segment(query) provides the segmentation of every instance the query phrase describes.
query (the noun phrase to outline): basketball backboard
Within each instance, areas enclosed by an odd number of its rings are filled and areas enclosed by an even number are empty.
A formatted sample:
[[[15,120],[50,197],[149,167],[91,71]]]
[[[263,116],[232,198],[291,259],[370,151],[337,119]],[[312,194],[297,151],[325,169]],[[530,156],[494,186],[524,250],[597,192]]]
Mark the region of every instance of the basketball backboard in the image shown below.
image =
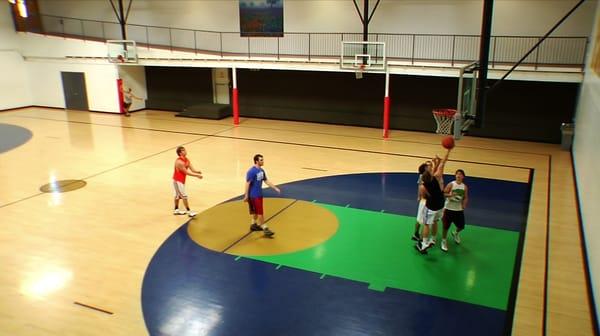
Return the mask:
[[[479,67],[477,61],[470,64],[459,69],[459,80],[457,100],[457,112],[454,119],[454,138],[459,140],[474,122],[476,118],[476,104]]]
[[[107,40],[107,55],[109,62],[116,63],[137,63],[138,59],[137,54],[136,42],[132,40]]]
[[[385,43],[381,42],[353,41],[342,41],[341,46],[341,51],[340,68],[359,72],[368,71],[385,71],[387,64],[386,60]]]

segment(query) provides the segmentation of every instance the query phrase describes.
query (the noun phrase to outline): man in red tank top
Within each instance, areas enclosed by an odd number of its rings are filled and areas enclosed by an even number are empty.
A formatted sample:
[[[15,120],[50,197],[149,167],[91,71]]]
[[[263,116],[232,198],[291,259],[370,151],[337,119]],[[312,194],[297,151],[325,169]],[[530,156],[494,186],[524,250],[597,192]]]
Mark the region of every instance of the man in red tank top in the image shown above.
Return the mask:
[[[176,150],[178,157],[175,161],[173,177],[173,184],[175,193],[174,204],[174,210],[173,214],[178,215],[183,215],[187,214],[191,217],[193,217],[198,213],[191,211],[188,202],[188,197],[185,191],[185,183],[187,175],[194,176],[200,179],[202,179],[201,171],[195,170],[189,160],[186,156],[187,154],[186,150],[183,146],[179,146]],[[182,199],[186,210],[179,210],[179,200]]]

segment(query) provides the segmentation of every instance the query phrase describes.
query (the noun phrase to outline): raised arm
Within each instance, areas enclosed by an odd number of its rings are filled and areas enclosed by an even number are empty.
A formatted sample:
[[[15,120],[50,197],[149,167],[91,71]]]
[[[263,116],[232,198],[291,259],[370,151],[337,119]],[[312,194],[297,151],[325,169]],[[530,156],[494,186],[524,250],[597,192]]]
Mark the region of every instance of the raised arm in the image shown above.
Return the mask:
[[[443,176],[445,165],[448,159],[451,149],[448,149],[443,159],[442,158],[439,164],[435,169],[434,172],[434,176],[437,178],[443,177]]]
[[[432,161],[431,172],[434,173],[437,169],[437,167],[439,167],[441,159],[436,155],[431,161]]]

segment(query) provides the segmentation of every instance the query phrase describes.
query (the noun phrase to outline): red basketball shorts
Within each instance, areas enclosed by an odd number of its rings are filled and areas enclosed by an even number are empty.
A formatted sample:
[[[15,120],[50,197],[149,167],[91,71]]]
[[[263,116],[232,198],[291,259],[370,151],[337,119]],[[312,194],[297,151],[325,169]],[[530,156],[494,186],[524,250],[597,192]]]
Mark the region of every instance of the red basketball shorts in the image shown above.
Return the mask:
[[[250,214],[263,215],[263,200],[262,196],[257,198],[250,198],[248,199],[249,211]]]

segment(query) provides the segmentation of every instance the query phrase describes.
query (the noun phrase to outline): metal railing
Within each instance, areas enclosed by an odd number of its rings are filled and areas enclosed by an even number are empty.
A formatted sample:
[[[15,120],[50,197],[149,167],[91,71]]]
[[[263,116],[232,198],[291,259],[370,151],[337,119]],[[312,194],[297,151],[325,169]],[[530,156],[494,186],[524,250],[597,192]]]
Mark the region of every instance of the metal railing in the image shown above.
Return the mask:
[[[310,60],[316,58],[339,58],[341,41],[362,41],[363,35],[359,33],[319,33],[285,32],[284,37],[242,37],[239,32],[224,32],[132,24],[127,24],[127,39],[136,41],[138,46],[216,54],[221,56],[230,55],[242,55],[249,58],[258,57],[300,57]],[[452,64],[470,62],[478,59],[480,37],[475,35],[409,34],[370,33],[369,41],[386,43],[387,60],[399,60],[413,63],[422,61],[443,62]],[[537,66],[564,66],[584,69],[586,49],[588,42],[588,37],[549,37],[522,63]],[[44,34],[103,41],[121,38],[120,23],[46,15],[41,15]],[[501,64],[514,64],[542,37],[528,36],[491,36],[490,66]]]

